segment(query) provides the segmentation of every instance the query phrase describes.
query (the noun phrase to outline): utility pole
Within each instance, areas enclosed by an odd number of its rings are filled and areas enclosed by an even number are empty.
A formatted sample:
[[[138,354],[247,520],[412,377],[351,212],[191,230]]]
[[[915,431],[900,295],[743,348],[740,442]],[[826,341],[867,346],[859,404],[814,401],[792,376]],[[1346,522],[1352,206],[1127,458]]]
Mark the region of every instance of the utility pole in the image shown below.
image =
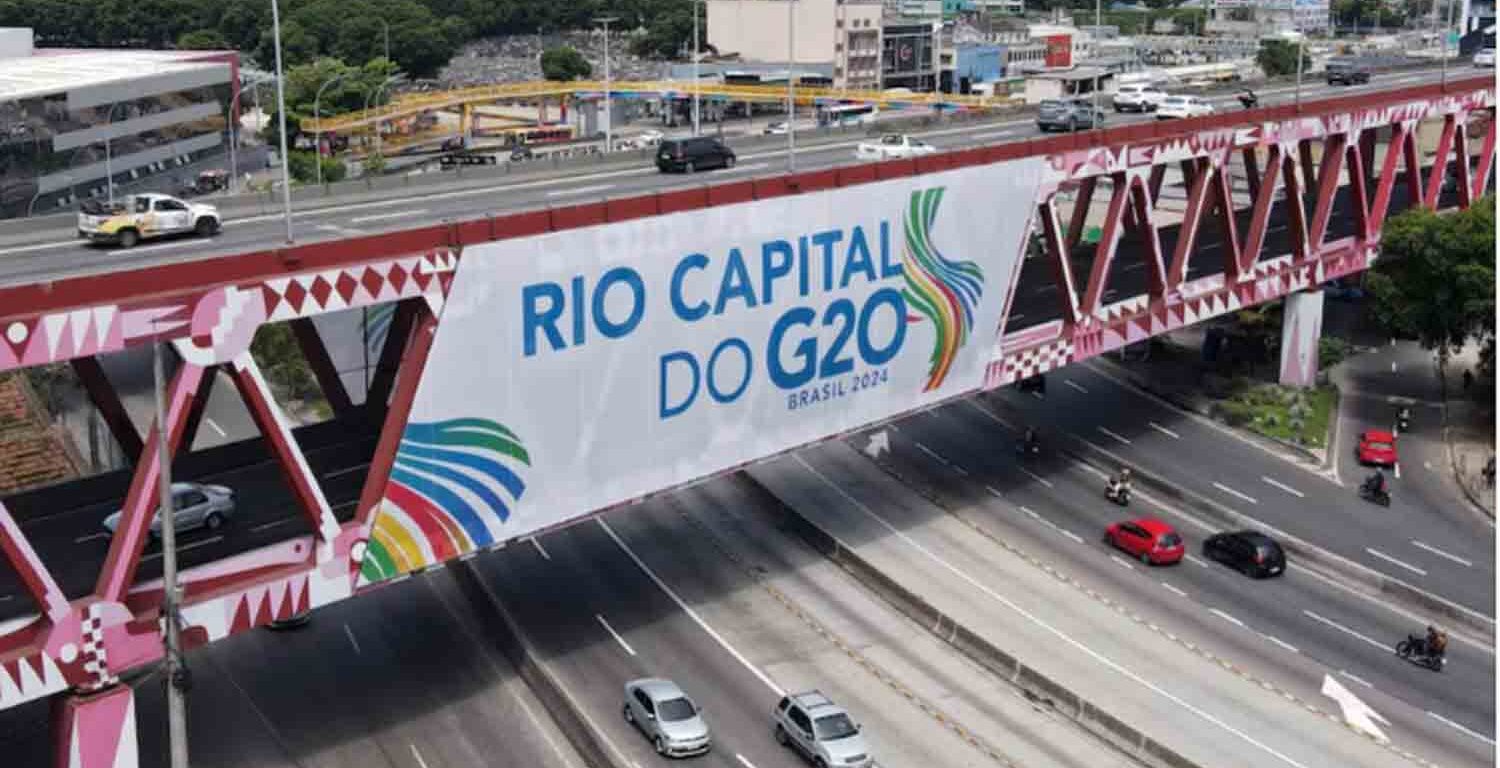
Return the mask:
[[[700,0],[691,0],[693,9],[692,62],[692,76],[693,80],[692,99],[692,127],[694,136],[698,136],[700,132],[700,75],[699,52],[700,48],[699,37],[699,10]]]
[[[179,605],[174,509],[171,491],[171,470],[172,456],[167,435],[169,427],[165,418],[162,342],[153,343],[154,361],[154,392],[158,446],[159,483],[163,577],[163,616],[165,640],[165,676],[170,764],[171,768],[188,768],[189,761],[185,695],[190,682],[180,642]]]
[[[602,26],[604,35],[604,65],[605,79],[604,108],[605,146],[604,150],[606,154],[612,151],[612,115],[610,61],[609,48],[609,24],[618,21],[617,17],[596,17],[593,22]]]
[[[285,228],[285,239],[288,244],[294,243],[292,217],[291,194],[287,141],[286,114],[284,92],[284,78],[278,4],[278,0],[271,0],[273,19],[273,33],[275,56],[277,101],[279,124],[279,145],[282,169],[282,182]]]
[[[787,81],[787,170],[794,173],[796,169],[795,152],[795,4],[796,0],[787,0],[788,14],[788,58]]]
[[[1095,44],[1094,54],[1096,59],[1102,59],[1100,52],[1102,48],[1102,0],[1096,0],[1096,15],[1094,32]],[[1093,81],[1092,96],[1092,113],[1090,117],[1090,129],[1098,128],[1096,123],[1099,113],[1099,102],[1100,78],[1097,72]]]
[[[1298,36],[1296,54],[1296,82],[1294,98],[1294,105],[1299,112],[1300,110],[1300,93],[1302,85],[1304,64],[1304,51],[1303,47],[1305,38],[1304,34],[1298,31]]]
[[[1448,54],[1448,38],[1451,32],[1453,25],[1454,7],[1457,0],[1449,0],[1447,20],[1439,39],[1441,47],[1441,82],[1445,87],[1446,81]]]

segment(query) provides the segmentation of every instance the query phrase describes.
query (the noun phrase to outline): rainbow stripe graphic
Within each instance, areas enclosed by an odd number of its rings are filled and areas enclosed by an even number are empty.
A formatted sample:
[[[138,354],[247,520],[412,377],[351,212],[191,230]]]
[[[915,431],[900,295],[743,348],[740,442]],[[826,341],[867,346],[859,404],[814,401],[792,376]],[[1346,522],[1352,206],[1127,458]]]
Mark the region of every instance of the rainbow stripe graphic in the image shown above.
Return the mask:
[[[982,294],[984,278],[982,269],[971,261],[948,261],[931,242],[932,228],[945,190],[940,187],[913,192],[904,219],[905,249],[902,254],[903,272],[906,283],[904,294],[907,304],[933,323],[935,332],[928,379],[922,391],[932,391],[941,386],[949,373],[958,352],[968,339],[974,323],[974,310]]]
[[[465,418],[429,423],[412,423],[405,429],[361,564],[362,581],[375,582],[436,564],[496,541],[515,504],[521,499],[526,486],[516,469],[530,465],[530,458],[518,436],[502,425],[486,419]]]

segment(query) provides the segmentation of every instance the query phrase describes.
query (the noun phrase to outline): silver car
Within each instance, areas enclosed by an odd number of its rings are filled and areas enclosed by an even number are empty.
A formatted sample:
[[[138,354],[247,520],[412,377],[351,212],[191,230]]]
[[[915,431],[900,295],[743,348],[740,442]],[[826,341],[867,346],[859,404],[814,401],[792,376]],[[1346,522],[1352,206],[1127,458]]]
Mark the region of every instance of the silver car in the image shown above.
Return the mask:
[[[652,743],[658,754],[670,757],[682,757],[703,754],[709,751],[711,744],[710,733],[701,711],[676,683],[665,679],[645,678],[630,681],[624,685],[623,718],[638,728]]]
[[[235,508],[233,490],[221,485],[208,485],[184,482],[172,484],[174,519],[177,532],[201,528],[216,530],[232,516]],[[102,525],[112,536],[115,532],[123,514],[118,511],[105,518]],[[158,537],[161,531],[161,516],[159,508],[151,521],[150,533],[153,538]]]
[[[819,691],[814,690],[783,697],[773,713],[775,738],[782,745],[795,749],[820,768],[868,768],[874,764],[860,726],[856,724],[845,710]]]

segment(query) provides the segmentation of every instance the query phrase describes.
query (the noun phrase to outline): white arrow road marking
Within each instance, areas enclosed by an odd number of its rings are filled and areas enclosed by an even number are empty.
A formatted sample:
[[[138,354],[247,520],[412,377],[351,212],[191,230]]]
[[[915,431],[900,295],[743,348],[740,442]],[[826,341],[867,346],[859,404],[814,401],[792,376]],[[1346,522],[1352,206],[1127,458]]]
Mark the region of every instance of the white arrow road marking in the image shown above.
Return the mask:
[[[1377,721],[1388,726],[1390,722],[1361,700],[1326,672],[1321,693],[1337,702],[1341,708],[1345,722],[1355,729],[1367,734],[1384,743],[1390,740],[1376,724]]]
[[[889,452],[889,437],[886,430],[882,430],[871,437],[865,449],[865,453],[872,458],[878,458],[884,453]]]

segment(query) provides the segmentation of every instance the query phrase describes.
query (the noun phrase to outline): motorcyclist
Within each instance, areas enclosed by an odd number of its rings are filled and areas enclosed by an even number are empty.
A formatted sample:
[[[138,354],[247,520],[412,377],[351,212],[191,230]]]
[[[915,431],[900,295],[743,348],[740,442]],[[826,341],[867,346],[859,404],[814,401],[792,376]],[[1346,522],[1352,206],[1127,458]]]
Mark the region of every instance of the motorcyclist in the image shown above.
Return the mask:
[[[1131,485],[1132,477],[1130,468],[1121,468],[1120,472],[1109,479],[1109,492],[1112,498],[1121,494],[1122,492],[1127,494],[1131,492]]]
[[[1028,452],[1037,452],[1039,449],[1039,434],[1034,428],[1028,427],[1025,431],[1023,438],[1022,445],[1023,449]]]
[[[1386,478],[1381,468],[1377,467],[1372,475],[1368,476],[1365,482],[1364,486],[1366,490],[1379,495],[1387,495],[1389,491]]]
[[[1255,107],[1258,103],[1258,98],[1252,89],[1247,88],[1238,96],[1239,100],[1246,109]]]
[[[1426,637],[1424,644],[1424,652],[1429,656],[1437,658],[1441,658],[1445,655],[1447,642],[1447,637],[1446,632],[1439,629],[1434,626],[1428,625]]]
[[[1409,407],[1402,407],[1398,413],[1397,418],[1397,423],[1400,429],[1403,431],[1407,430],[1410,422],[1411,412]]]

